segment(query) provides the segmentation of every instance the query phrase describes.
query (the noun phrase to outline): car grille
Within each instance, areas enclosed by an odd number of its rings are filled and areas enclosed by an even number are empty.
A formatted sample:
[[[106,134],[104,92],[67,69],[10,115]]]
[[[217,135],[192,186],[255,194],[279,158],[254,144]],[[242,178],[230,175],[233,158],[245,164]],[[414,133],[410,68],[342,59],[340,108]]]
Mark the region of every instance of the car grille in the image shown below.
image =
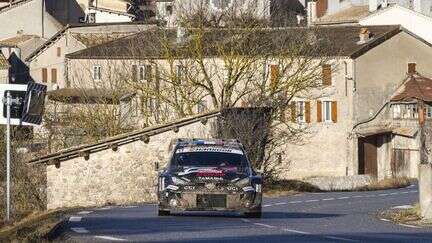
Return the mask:
[[[199,194],[196,199],[197,207],[206,208],[226,208],[227,203],[226,196],[227,195],[213,194]]]

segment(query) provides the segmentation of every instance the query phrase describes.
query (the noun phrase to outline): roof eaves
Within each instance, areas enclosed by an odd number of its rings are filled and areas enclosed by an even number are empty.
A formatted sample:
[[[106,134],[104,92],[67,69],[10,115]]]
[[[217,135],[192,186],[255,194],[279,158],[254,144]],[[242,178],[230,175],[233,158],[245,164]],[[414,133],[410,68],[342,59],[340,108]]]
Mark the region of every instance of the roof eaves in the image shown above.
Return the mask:
[[[59,31],[53,36],[49,39],[41,46],[38,48],[28,56],[25,60],[26,62],[30,62],[31,61],[49,47],[62,37],[70,27],[70,25],[66,25],[64,28]]]
[[[363,47],[358,50],[355,51],[349,55],[351,57],[349,58],[355,59],[363,55],[372,49],[376,47],[394,36],[401,32],[402,32],[402,30],[400,26],[399,27],[387,32],[378,38],[377,38],[373,40],[369,43]]]

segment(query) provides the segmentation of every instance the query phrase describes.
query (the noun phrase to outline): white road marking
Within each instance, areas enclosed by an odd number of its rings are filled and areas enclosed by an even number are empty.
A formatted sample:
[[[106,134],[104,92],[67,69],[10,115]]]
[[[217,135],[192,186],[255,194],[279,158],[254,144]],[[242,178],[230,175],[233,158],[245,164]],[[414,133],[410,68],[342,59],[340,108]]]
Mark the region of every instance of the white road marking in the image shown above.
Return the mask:
[[[265,224],[259,223],[253,223],[256,225],[268,228],[277,228],[274,226]]]
[[[349,199],[351,197],[340,197],[336,199],[339,199],[337,200]]]
[[[69,218],[69,222],[80,222],[82,219],[82,217],[73,216]]]
[[[94,236],[94,238],[106,240],[115,241],[126,241],[126,239],[119,238],[108,236]]]
[[[326,236],[323,238],[329,239],[341,241],[354,242],[358,242],[360,241],[346,238],[338,237],[330,236]]]
[[[316,202],[320,201],[315,199],[313,200],[307,200],[304,202]]]
[[[380,194],[377,196],[388,196],[390,194]]]
[[[405,192],[401,192],[401,194],[408,194],[410,192],[407,191]]]
[[[322,201],[331,201],[336,199],[334,198],[325,198],[327,199],[322,199]]]
[[[392,208],[394,209],[411,209],[414,207],[411,205],[400,205],[402,206],[396,206]]]
[[[405,227],[414,228],[423,228],[421,227],[412,225],[402,224],[398,224]]]
[[[417,193],[419,191],[415,190],[414,191],[410,191],[410,193]]]
[[[94,211],[82,211],[78,213],[80,215],[89,214],[93,212]]]
[[[288,203],[284,202],[279,202],[281,203],[276,203],[273,205],[286,205]]]
[[[386,222],[390,222],[390,220],[382,218],[380,218],[380,220]]]
[[[290,229],[282,229],[283,231],[290,232],[294,233],[307,235],[311,235],[311,233],[307,232],[301,231]]]
[[[396,195],[400,194],[396,192],[395,193],[391,193],[388,195]]]
[[[86,229],[81,227],[76,227],[78,228],[72,228],[70,229],[76,233],[85,234],[90,232]]]
[[[242,218],[241,220],[246,223],[250,223],[251,221],[248,219],[246,219]]]
[[[288,203],[290,203],[290,204],[303,203],[303,201],[292,201]]]
[[[263,207],[269,207],[273,205],[270,204],[265,204],[267,205],[263,205]]]
[[[134,208],[138,208],[138,206],[125,206],[122,208],[129,209]]]
[[[353,196],[353,198],[363,198],[363,196],[361,195],[355,195],[357,196]]]

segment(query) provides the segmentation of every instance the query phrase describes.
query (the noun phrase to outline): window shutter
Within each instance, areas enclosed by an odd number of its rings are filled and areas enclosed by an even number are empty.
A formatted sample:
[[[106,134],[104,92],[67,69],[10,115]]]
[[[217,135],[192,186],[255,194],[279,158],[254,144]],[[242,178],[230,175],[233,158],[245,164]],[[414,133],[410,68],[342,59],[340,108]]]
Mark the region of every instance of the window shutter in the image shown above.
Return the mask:
[[[279,118],[281,122],[286,122],[285,115],[286,111],[285,107],[281,107],[279,111],[280,112],[279,116],[281,117]]]
[[[132,65],[132,81],[135,82],[137,81],[138,77],[138,69],[137,65]]]
[[[317,122],[322,122],[322,103],[321,101],[317,101]]]
[[[292,102],[290,106],[291,116],[291,121],[295,123],[297,119],[296,108],[296,102]]]
[[[332,85],[332,74],[331,65],[326,64],[322,66],[322,83],[324,86],[328,86]]]
[[[338,102],[334,101],[332,103],[332,109],[331,107],[332,113],[332,120],[335,124],[337,121],[337,103]]]
[[[42,68],[42,81],[43,83],[47,83],[48,79],[48,73],[47,68]]]
[[[279,75],[279,69],[278,65],[271,65],[270,68],[270,81],[271,89],[274,90],[277,88]]]
[[[51,69],[51,82],[55,84],[56,82],[57,84],[57,69]]]
[[[408,63],[408,72],[409,74],[413,74],[416,73],[416,63]]]
[[[311,121],[311,106],[310,101],[306,101],[305,104],[305,119],[306,123],[310,123]]]

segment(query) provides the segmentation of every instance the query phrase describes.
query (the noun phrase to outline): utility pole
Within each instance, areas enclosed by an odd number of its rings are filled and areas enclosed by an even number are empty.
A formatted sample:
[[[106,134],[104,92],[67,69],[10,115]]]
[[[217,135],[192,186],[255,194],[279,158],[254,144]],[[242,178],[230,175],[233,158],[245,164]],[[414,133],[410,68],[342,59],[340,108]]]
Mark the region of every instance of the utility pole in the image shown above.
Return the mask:
[[[419,137],[420,135],[420,161],[418,178],[419,180],[419,201],[421,212],[421,216],[425,219],[432,219],[432,186],[431,188],[432,180],[432,166],[430,156],[431,130],[429,123],[426,122],[425,110],[425,106],[424,101],[420,100],[417,102],[418,108],[419,126],[420,132]]]
[[[10,92],[8,90],[5,102],[6,104],[7,112],[7,116],[6,137],[6,221],[8,222],[10,219],[10,169],[11,157],[10,152],[11,148],[10,143],[10,122],[12,99]]]

